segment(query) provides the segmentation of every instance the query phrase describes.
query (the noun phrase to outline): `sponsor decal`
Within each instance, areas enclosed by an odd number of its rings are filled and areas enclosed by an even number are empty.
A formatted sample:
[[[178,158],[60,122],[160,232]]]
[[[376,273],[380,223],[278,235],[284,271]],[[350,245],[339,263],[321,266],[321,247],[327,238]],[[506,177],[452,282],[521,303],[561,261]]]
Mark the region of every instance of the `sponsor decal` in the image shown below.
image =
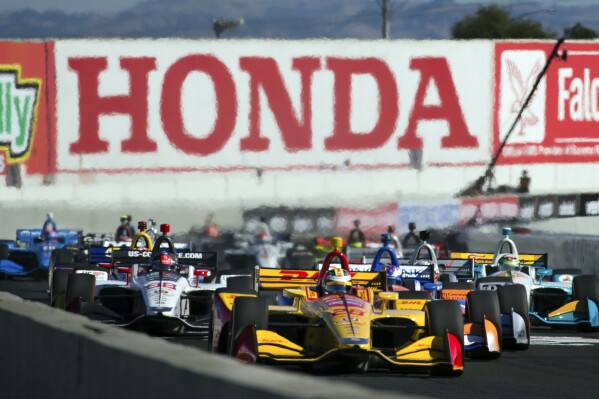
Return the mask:
[[[84,39],[56,43],[57,85],[74,91],[75,96],[59,96],[57,100],[57,120],[62,133],[58,139],[58,160],[63,170],[192,169],[290,169],[299,166],[317,169],[337,169],[369,166],[414,167],[414,153],[419,153],[419,164],[457,164],[483,162],[488,158],[489,138],[482,132],[488,132],[492,106],[491,65],[493,46],[491,42],[434,44],[405,42],[399,49],[390,43],[366,42],[349,45],[325,41],[287,42],[255,41],[242,47],[224,42],[205,43],[201,49],[191,43],[167,41],[148,41],[104,40],[91,46]],[[479,68],[473,70],[464,52],[478,54]]]
[[[494,282],[492,283],[482,283],[479,285],[479,289],[485,291],[497,291],[499,286],[509,285],[505,282]]]
[[[77,270],[76,273],[79,274],[89,274],[94,276],[97,281],[107,281],[108,279],[108,273],[103,271],[87,270]]]
[[[20,163],[26,160],[31,152],[36,124],[37,109],[39,101],[41,80],[33,78],[22,79],[20,65],[0,65],[0,150],[4,150],[5,156],[3,163],[10,164]]]
[[[535,215],[536,205],[536,197],[519,197],[519,217],[523,219],[530,220],[534,219]]]
[[[332,295],[330,296],[326,296],[321,299],[321,300],[325,306],[331,307],[338,306],[343,306],[343,303],[340,297],[336,295]]]
[[[573,217],[578,215],[579,209],[579,201],[577,195],[561,195],[557,197],[557,217]]]
[[[143,258],[147,258],[151,257],[152,252],[150,251],[128,251],[127,253],[128,257],[137,258],[141,257]]]
[[[191,252],[187,253],[180,253],[177,255],[179,259],[202,259],[203,257],[203,253],[194,253]]]
[[[599,194],[580,194],[580,216],[594,216],[599,215]]]
[[[442,293],[442,299],[453,300],[464,300],[470,290],[443,290]]]
[[[555,196],[541,196],[543,197],[538,197],[537,201],[537,205],[536,214],[537,219],[543,219],[555,217],[557,214],[557,200]]]
[[[597,124],[599,120],[599,73],[596,66],[599,61],[599,45],[595,43],[566,43],[560,47],[560,53],[567,50],[567,60],[554,59],[537,89],[522,117],[504,149],[498,163],[511,164],[596,162],[599,158],[599,141],[596,136]],[[496,93],[498,110],[496,114],[494,148],[497,149],[512,124],[521,105],[531,89],[536,77],[543,67],[555,43],[523,42],[502,42],[495,44],[496,80]]]
[[[177,285],[171,282],[167,282],[163,281],[164,282],[152,282],[146,285],[147,290],[148,289],[154,289],[160,287],[167,288],[165,289],[171,290],[175,290],[177,289]]]

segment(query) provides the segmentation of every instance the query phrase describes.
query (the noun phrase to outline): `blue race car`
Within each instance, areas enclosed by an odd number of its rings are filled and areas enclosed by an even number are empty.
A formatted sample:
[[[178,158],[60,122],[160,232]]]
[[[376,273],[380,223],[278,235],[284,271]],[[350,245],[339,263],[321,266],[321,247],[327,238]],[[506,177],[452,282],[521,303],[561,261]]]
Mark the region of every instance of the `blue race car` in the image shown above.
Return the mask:
[[[19,229],[16,233],[16,241],[10,241],[6,240],[0,242],[0,275],[11,276],[29,276],[35,274],[47,275],[48,270],[53,251],[62,248],[79,246],[82,234],[82,230],[62,229],[49,231],[41,229]]]

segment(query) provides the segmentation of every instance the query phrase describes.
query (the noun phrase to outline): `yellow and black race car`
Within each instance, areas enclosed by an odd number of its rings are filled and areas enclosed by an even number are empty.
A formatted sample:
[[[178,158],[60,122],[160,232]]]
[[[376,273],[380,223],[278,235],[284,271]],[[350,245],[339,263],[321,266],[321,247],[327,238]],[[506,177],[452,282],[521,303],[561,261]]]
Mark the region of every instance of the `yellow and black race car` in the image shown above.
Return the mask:
[[[459,303],[451,300],[433,300],[416,292],[385,292],[386,278],[385,272],[351,272],[347,259],[340,250],[341,240],[335,238],[335,249],[327,255],[320,270],[257,269],[253,282],[240,287],[232,278],[229,287],[216,290],[211,315],[211,325],[209,331],[209,348],[213,351],[227,354],[251,363],[298,365],[306,368],[363,372],[369,368],[384,368],[408,372],[428,372],[435,374],[457,376],[463,373],[464,343],[464,325]],[[269,304],[269,291],[276,291],[291,301],[287,305]]]

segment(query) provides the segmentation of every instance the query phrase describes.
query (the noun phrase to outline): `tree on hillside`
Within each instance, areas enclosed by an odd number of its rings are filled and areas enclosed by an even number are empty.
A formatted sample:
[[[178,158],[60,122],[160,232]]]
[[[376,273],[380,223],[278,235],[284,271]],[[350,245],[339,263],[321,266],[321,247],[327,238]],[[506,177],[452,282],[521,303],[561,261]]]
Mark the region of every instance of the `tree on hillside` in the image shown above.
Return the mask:
[[[543,30],[542,26],[539,22],[528,19],[523,19],[516,17],[511,17],[507,11],[496,5],[485,6],[478,9],[475,15],[470,15],[455,23],[452,27],[452,37],[455,39],[537,39],[552,38],[552,34]]]
[[[578,21],[573,27],[565,29],[564,30],[565,35],[570,39],[595,39],[599,37],[599,34],[595,31],[583,25]]]

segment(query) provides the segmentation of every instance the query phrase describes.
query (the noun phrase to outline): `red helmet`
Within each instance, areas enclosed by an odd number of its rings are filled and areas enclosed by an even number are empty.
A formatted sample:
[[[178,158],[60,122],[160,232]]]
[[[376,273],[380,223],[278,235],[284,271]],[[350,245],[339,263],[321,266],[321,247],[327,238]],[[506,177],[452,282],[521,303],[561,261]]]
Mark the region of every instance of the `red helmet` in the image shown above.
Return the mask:
[[[152,270],[172,270],[174,266],[174,262],[170,253],[163,251],[158,254],[158,255],[154,257],[152,264]]]

